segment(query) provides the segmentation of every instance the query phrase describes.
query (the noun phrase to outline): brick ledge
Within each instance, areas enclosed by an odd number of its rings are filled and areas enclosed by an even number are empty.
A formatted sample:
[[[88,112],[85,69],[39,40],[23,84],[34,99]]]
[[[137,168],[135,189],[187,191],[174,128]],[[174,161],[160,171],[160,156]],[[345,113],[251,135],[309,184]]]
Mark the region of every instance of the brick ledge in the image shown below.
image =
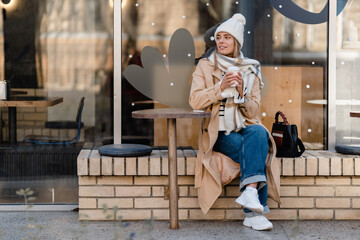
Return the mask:
[[[150,156],[136,157],[129,158],[101,156],[97,150],[83,149],[77,157],[78,176],[168,176],[168,150],[154,150]],[[329,151],[312,151],[305,151],[301,157],[295,158],[279,158],[281,176],[360,176],[360,156],[356,155],[345,155]],[[196,151],[192,150],[177,150],[178,170],[178,176],[194,176],[196,156]]]

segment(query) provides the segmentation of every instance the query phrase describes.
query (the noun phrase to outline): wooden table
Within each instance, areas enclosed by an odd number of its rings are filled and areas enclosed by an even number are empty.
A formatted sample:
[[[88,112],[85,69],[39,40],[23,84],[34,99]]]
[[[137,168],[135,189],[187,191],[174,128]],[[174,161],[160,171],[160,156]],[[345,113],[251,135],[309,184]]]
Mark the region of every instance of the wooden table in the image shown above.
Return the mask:
[[[178,229],[178,193],[177,170],[177,154],[176,131],[176,119],[181,118],[205,118],[210,116],[210,112],[200,111],[195,111],[180,109],[169,108],[165,109],[153,109],[141,110],[132,112],[132,118],[151,119],[167,119],[168,133],[168,148],[169,162],[168,166],[169,170],[169,201],[170,223],[170,229]]]
[[[9,109],[9,143],[12,144],[16,144],[17,140],[16,132],[17,128],[16,123],[16,108],[19,107],[47,107],[55,105],[60,103],[64,101],[62,97],[50,97],[28,96],[12,96],[11,95],[10,100],[0,100],[0,107],[8,107]]]
[[[350,111],[350,117],[355,117],[359,118],[360,116],[360,112],[358,111]]]

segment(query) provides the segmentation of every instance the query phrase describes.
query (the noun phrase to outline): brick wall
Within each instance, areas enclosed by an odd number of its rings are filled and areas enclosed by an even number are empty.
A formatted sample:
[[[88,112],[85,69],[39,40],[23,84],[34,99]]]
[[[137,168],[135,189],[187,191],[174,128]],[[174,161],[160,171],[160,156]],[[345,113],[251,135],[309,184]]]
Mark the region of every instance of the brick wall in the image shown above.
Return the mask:
[[[121,216],[125,220],[139,220],[153,217],[160,220],[169,220],[168,201],[164,199],[164,189],[168,182],[167,151],[154,151],[150,156],[135,158],[115,158],[100,156],[97,150],[82,150],[78,158],[79,192],[79,218],[83,220],[110,220]],[[266,216],[274,220],[315,219],[334,219],[338,220],[353,219],[360,219],[360,157],[322,151],[306,151],[302,157],[279,159],[281,168],[281,205],[270,199],[268,201],[271,212]],[[205,216],[200,210],[197,201],[197,191],[194,187],[194,172],[196,153],[191,150],[178,151],[179,215],[180,220],[221,220],[244,219],[244,214],[241,208],[234,201],[239,195],[238,178],[223,188],[223,192],[210,211]],[[104,214],[104,207],[111,208],[115,206],[119,208],[118,212],[107,217],[108,213]]]

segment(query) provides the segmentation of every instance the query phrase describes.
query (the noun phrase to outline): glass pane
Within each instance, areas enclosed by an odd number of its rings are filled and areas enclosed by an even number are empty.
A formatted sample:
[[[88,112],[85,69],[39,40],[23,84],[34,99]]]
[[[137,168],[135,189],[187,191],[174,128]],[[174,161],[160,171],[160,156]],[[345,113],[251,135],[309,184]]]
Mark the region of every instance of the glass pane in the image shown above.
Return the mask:
[[[170,39],[175,31],[180,28],[186,28],[192,35],[194,40],[196,58],[201,57],[205,50],[204,34],[211,27],[238,12],[243,13],[246,18],[243,52],[246,57],[257,59],[261,62],[265,86],[262,91],[261,118],[266,127],[270,130],[274,121],[275,113],[279,110],[283,111],[291,124],[297,124],[299,136],[304,142],[307,149],[323,149],[325,145],[326,134],[326,91],[327,45],[327,26],[326,15],[321,17],[325,18],[316,24],[304,23],[288,18],[298,14],[292,10],[290,5],[294,4],[309,14],[321,12],[328,1],[302,0],[290,1],[281,8],[285,13],[276,10],[272,4],[279,1],[268,1],[258,0],[250,1],[222,0],[203,1],[173,0],[166,1],[158,0],[149,1],[143,0],[123,1],[122,10],[123,21],[122,26],[122,58],[123,70],[131,64],[141,65],[140,53],[146,45],[156,49],[167,65]],[[123,140],[131,139],[135,142],[146,138],[149,144],[156,146],[167,146],[166,127],[166,120],[135,120],[131,118],[131,112],[140,109],[167,107],[162,104],[152,100],[151,96],[146,97],[132,87],[127,79],[123,76],[123,99],[122,106],[123,114],[122,118]],[[178,121],[178,146],[198,148],[197,137],[201,120],[186,119]],[[304,21],[308,20],[305,13]]]
[[[92,0],[81,0],[77,1],[37,0],[21,1],[9,0],[1,2],[3,8],[0,14],[0,72],[1,80],[7,80],[11,88],[11,96],[6,101],[0,100],[1,107],[0,168],[0,203],[21,203],[25,200],[16,194],[16,190],[29,187],[34,190],[35,203],[77,203],[77,180],[76,163],[77,155],[84,146],[90,146],[106,137],[112,137],[113,67],[113,11],[112,1]]]
[[[359,15],[360,11],[360,1],[349,1],[341,14],[337,18],[337,54],[336,69],[337,71],[336,80],[336,145],[355,145],[360,143],[360,119],[350,117],[350,111],[360,111],[360,99],[358,93],[360,86],[358,79],[360,75],[360,37],[359,33],[360,21]]]

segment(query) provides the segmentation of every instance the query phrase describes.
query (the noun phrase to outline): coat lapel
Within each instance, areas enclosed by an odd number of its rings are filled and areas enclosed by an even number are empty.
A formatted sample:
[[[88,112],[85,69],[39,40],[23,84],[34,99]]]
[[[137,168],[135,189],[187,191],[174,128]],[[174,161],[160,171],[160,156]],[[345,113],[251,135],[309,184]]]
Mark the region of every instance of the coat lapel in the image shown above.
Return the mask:
[[[219,82],[220,82],[221,78],[222,78],[222,74],[221,70],[217,68],[216,70],[215,67],[214,63],[209,60],[208,63],[209,61],[209,66],[213,68],[211,69],[213,69],[211,74],[212,74],[213,77],[216,77],[212,79],[214,80],[213,83],[215,84]]]
[[[220,69],[217,69],[213,71],[212,74],[215,78],[214,79],[214,84],[219,83],[222,78],[222,74]]]

